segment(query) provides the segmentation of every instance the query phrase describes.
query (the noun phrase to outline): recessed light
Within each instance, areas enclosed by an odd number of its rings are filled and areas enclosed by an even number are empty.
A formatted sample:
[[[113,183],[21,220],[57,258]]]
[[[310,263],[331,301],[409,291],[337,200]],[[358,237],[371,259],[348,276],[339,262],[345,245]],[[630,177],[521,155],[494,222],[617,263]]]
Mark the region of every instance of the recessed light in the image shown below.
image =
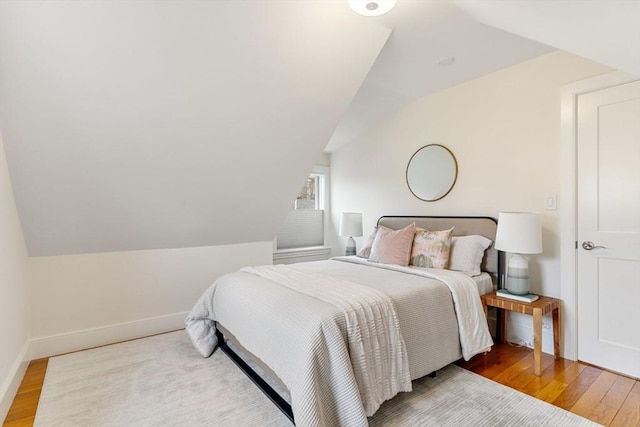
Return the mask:
[[[349,6],[357,13],[364,16],[378,16],[386,13],[392,9],[396,5],[396,0],[348,0]]]

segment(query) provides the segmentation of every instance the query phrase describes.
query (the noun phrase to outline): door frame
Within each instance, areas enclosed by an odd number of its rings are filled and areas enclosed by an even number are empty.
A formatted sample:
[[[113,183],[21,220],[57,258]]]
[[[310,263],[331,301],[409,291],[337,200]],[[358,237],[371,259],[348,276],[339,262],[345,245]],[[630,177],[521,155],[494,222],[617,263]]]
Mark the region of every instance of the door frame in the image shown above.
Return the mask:
[[[561,87],[561,115],[560,180],[561,186],[560,199],[564,206],[561,210],[560,221],[560,266],[561,296],[563,307],[563,346],[562,357],[572,360],[578,360],[578,349],[577,334],[578,330],[577,311],[577,223],[577,134],[576,130],[577,122],[577,99],[579,95],[639,80],[637,76],[618,71],[607,72],[607,73],[566,85]]]

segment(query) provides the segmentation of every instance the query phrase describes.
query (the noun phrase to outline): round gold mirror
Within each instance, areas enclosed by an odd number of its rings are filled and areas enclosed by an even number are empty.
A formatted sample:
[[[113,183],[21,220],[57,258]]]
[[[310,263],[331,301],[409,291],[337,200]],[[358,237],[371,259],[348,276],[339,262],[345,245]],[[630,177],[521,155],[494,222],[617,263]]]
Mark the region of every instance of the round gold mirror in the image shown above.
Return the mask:
[[[436,201],[446,196],[451,190],[456,182],[458,169],[455,157],[451,151],[442,145],[436,144],[431,144],[423,147],[416,151],[411,158],[408,164],[406,174],[406,178],[408,186],[411,192],[418,198],[425,201]]]

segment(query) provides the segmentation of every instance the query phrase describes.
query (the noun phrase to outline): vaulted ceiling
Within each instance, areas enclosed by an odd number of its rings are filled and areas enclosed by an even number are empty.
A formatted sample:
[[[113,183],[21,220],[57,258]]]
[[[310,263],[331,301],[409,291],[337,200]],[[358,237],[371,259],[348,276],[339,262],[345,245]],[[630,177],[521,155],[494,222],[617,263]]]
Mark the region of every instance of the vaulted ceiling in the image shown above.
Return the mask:
[[[0,4],[0,126],[16,201],[29,253],[33,256],[125,250],[229,244],[271,240],[295,193],[325,148],[334,151],[419,97],[559,48],[632,72],[638,58],[630,51],[640,45],[633,23],[628,5],[606,16],[606,22],[592,31],[582,23],[541,29],[540,20],[572,20],[563,6],[557,16],[548,4],[581,2],[496,1],[399,1],[395,9],[380,18],[355,16],[344,1],[281,0],[151,1],[100,2],[3,0]],[[584,49],[591,38],[604,38],[626,42],[615,53],[600,43],[596,49]],[[592,10],[579,16],[588,23],[600,16]],[[453,65],[441,67],[439,60],[453,56]],[[522,4],[527,15],[504,4]],[[620,27],[612,34],[606,33],[611,26]]]
[[[279,224],[313,164],[319,159],[327,142],[392,30],[360,19],[335,2],[259,1],[61,1],[1,2],[0,123],[17,206],[30,256],[140,249],[201,246],[272,240]]]

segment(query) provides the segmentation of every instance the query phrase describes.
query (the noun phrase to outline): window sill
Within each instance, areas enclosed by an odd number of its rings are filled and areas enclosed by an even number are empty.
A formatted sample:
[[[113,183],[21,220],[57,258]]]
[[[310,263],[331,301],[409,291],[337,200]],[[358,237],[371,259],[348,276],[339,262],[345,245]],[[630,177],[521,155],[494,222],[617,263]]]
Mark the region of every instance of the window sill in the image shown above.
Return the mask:
[[[330,255],[331,247],[321,246],[317,246],[315,247],[296,248],[290,249],[283,249],[274,251],[273,256],[273,261],[280,260],[284,260],[296,258],[326,256]]]

